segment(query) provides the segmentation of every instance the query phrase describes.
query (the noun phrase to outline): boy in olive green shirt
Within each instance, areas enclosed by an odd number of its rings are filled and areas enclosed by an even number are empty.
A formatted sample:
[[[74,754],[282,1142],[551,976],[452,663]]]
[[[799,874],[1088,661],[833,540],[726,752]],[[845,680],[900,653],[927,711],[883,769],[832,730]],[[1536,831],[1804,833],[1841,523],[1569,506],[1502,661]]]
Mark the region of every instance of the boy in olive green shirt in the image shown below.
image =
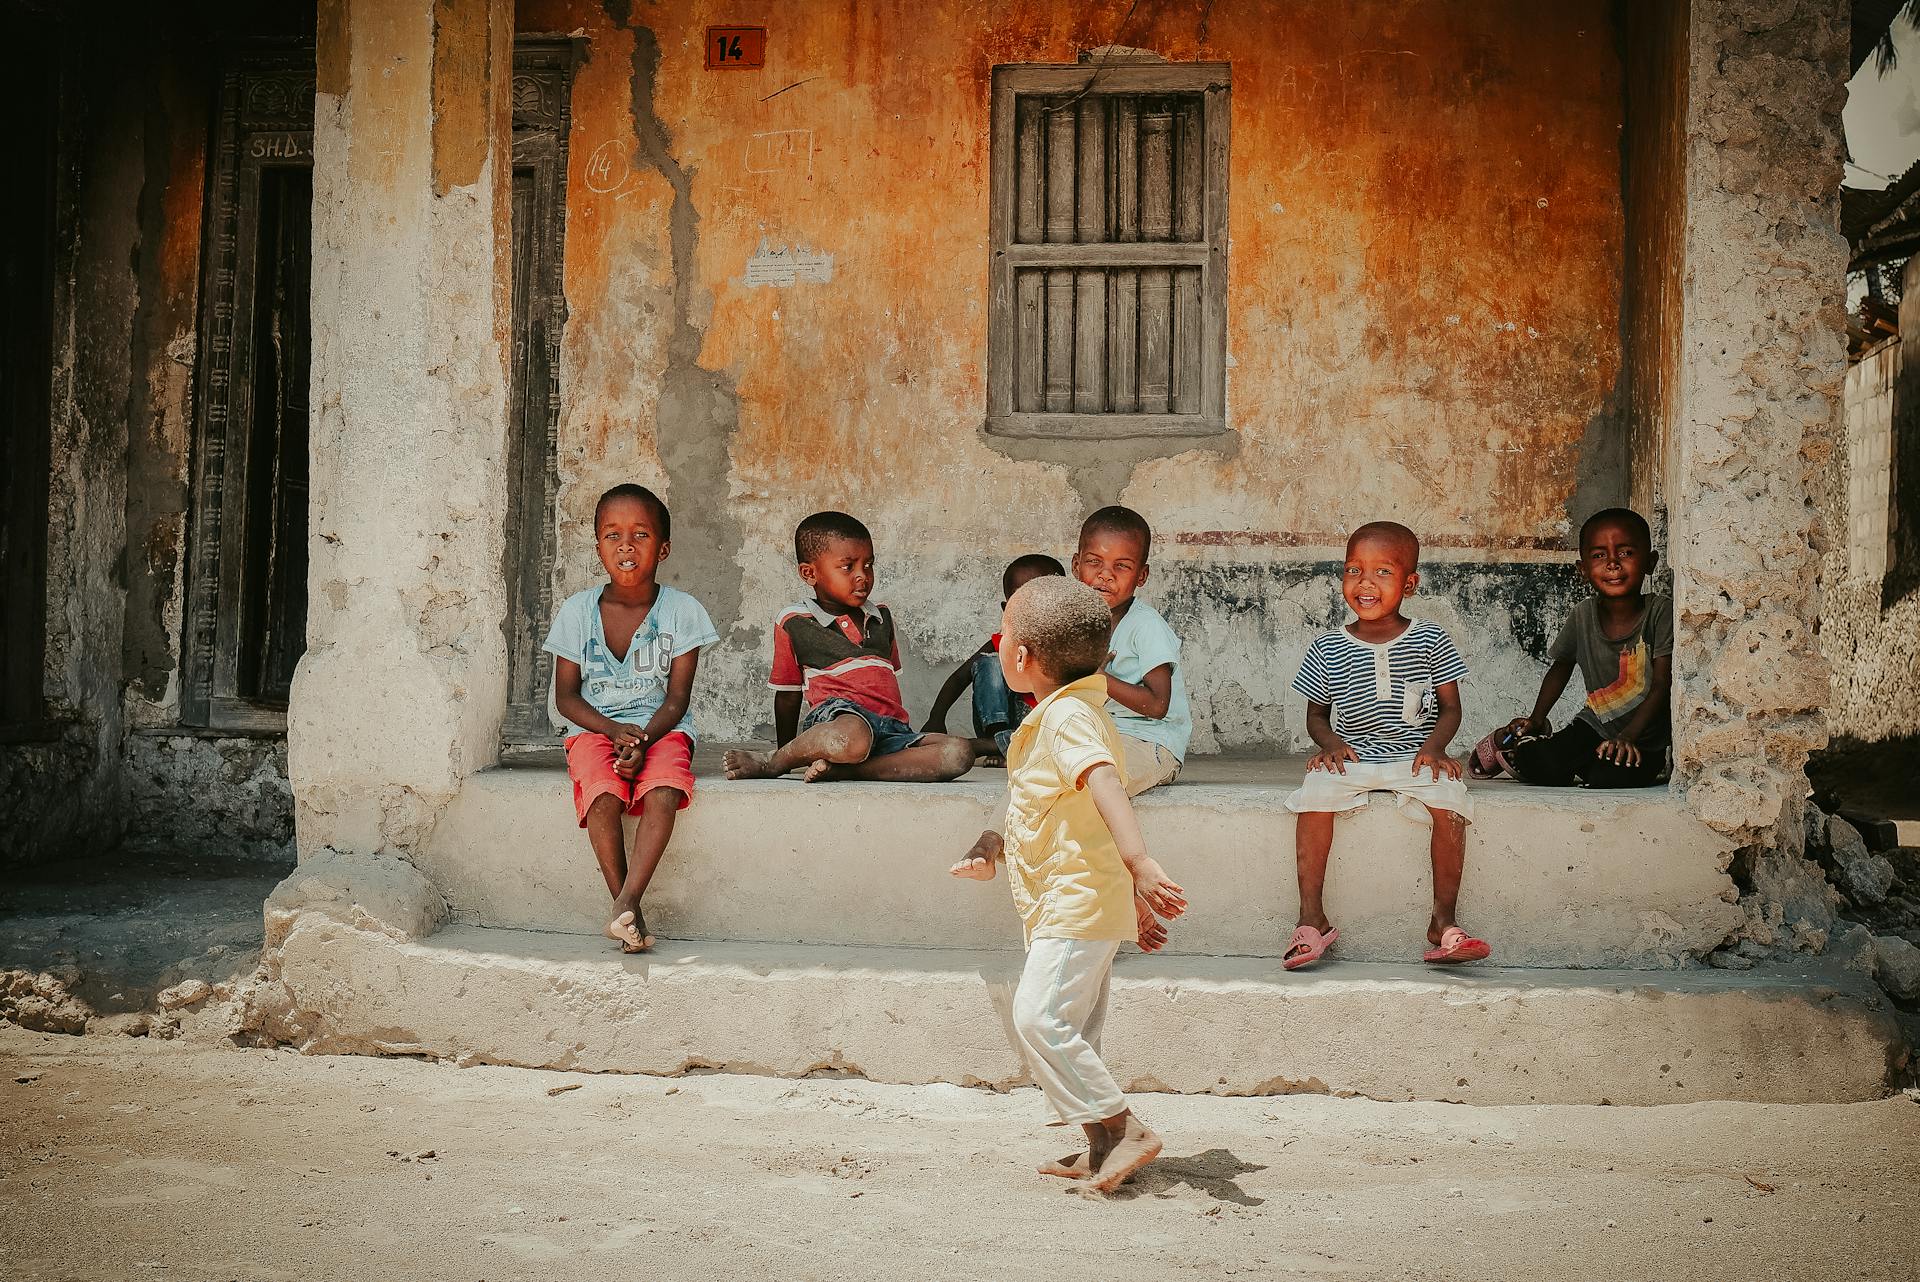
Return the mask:
[[[1065,577],[1041,577],[1016,590],[1005,607],[999,656],[1009,689],[1034,694],[1038,704],[1012,736],[1008,751],[1009,797],[1004,834],[987,832],[951,871],[957,876],[988,880],[1003,857],[1029,949],[1013,1007],[1014,1028],[1031,1073],[1061,1124],[1082,1124],[1090,1150],[1040,1167],[1043,1173],[1087,1179],[1092,1190],[1107,1194],[1159,1155],[1162,1141],[1136,1118],[1097,1050],[1119,943],[1134,938],[1149,952],[1163,944],[1166,931],[1154,915],[1176,918],[1186,908],[1183,893],[1147,855],[1126,789],[1124,746],[1104,705],[1108,693],[1102,672],[1111,633],[1111,610],[1098,593]]]

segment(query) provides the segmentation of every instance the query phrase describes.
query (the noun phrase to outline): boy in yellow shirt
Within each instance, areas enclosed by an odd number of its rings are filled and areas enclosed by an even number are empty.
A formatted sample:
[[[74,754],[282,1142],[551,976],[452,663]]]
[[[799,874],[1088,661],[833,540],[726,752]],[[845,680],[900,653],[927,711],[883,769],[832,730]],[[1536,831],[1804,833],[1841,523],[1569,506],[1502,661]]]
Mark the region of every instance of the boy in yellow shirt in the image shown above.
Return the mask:
[[[1120,943],[1135,939],[1149,952],[1165,942],[1165,929],[1154,915],[1177,918],[1186,908],[1183,892],[1148,855],[1127,793],[1123,747],[1113,720],[1104,710],[1112,610],[1098,592],[1066,577],[1040,577],[1014,591],[1004,610],[999,656],[1009,690],[1034,694],[1037,706],[1014,732],[1008,749],[1009,799],[1003,834],[987,832],[951,871],[958,876],[990,881],[999,860],[1006,861],[1015,908],[1024,923],[1028,957],[1013,1003],[1014,1028],[1032,1076],[1061,1124],[1082,1124],[1090,1150],[1040,1167],[1042,1173],[1086,1179],[1096,1192],[1108,1193],[1159,1155],[1162,1140],[1136,1118],[1098,1052],[1114,960]]]

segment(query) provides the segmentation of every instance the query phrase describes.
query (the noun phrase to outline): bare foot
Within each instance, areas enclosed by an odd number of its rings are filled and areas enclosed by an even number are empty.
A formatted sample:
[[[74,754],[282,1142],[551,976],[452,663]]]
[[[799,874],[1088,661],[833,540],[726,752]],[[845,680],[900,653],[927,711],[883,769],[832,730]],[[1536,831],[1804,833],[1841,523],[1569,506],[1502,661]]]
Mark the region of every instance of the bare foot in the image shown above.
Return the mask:
[[[604,935],[621,944],[623,952],[630,953],[644,951],[652,942],[650,938],[643,939],[635,911],[627,910],[618,914],[604,929]]]
[[[996,861],[1002,846],[1002,838],[998,833],[983,832],[970,850],[950,868],[950,874],[958,877],[986,881],[991,881],[995,877]]]
[[[816,782],[829,777],[835,763],[823,758],[809,763],[805,768],[802,774],[802,781],[808,783]]]
[[[1039,1174],[1077,1180],[1087,1179],[1092,1170],[1086,1153],[1073,1153],[1064,1156],[1057,1160],[1043,1163],[1037,1168]]]
[[[729,779],[773,778],[771,763],[772,754],[740,749],[726,751],[723,760],[725,775]]]
[[[1092,1191],[1102,1194],[1110,1193],[1156,1158],[1163,1149],[1162,1139],[1142,1123],[1129,1111],[1124,1132],[1099,1164],[1097,1173],[1087,1185]]]

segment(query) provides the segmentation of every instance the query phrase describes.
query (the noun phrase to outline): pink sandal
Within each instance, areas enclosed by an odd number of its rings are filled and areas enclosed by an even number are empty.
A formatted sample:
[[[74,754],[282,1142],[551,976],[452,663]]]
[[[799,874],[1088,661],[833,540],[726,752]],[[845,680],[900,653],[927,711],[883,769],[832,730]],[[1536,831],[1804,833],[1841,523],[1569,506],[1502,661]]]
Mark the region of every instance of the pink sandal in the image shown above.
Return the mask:
[[[1485,941],[1472,937],[1457,926],[1450,926],[1443,931],[1440,945],[1423,953],[1422,960],[1427,963],[1438,964],[1450,964],[1483,960],[1490,956],[1490,945]]]
[[[1338,929],[1330,927],[1325,933],[1305,924],[1297,926],[1283,957],[1283,968],[1290,971],[1299,969],[1319,961],[1338,938]],[[1303,948],[1308,951],[1296,955],[1294,950]]]

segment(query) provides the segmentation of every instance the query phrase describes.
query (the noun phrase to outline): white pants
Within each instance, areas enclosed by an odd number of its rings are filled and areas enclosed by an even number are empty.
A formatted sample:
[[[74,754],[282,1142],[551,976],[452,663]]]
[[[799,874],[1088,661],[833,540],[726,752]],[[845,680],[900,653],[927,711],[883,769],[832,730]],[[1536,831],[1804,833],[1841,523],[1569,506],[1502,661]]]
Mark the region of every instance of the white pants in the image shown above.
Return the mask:
[[[1126,1107],[1123,1094],[1099,1055],[1113,964],[1120,942],[1044,938],[1032,940],[1013,1004],[1013,1026],[1030,1072],[1060,1124],[1093,1123],[1119,1115]]]

